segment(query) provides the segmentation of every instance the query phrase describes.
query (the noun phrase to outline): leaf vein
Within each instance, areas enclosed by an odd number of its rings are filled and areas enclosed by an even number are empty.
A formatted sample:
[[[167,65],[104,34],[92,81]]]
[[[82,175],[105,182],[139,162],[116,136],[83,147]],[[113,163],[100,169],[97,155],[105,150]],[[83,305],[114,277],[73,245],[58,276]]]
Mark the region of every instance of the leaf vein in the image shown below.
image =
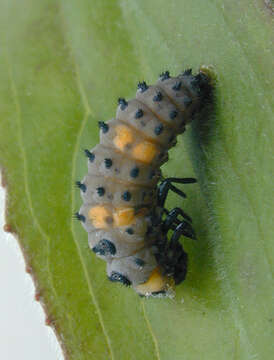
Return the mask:
[[[156,335],[154,333],[146,312],[144,300],[141,300],[141,304],[145,320],[150,333],[155,347],[155,351],[156,357],[158,360],[160,360],[160,356],[159,347],[158,341]]]
[[[73,153],[72,162],[72,212],[74,211],[75,205],[75,193],[74,180],[76,176],[76,158],[79,147],[80,139],[86,124],[88,118],[91,113],[91,110],[88,103],[86,94],[84,88],[81,83],[78,67],[75,61],[74,62],[75,66],[77,83],[79,90],[86,112],[82,121],[77,137]],[[90,295],[96,309],[99,320],[101,326],[106,339],[107,344],[109,348],[110,354],[112,360],[114,359],[114,355],[112,347],[110,338],[105,327],[103,317],[98,303],[96,299],[92,285],[89,276],[86,264],[85,263],[79,243],[76,239],[76,237],[73,226],[73,222],[71,220],[71,230],[73,237],[74,242],[79,256],[87,283]]]

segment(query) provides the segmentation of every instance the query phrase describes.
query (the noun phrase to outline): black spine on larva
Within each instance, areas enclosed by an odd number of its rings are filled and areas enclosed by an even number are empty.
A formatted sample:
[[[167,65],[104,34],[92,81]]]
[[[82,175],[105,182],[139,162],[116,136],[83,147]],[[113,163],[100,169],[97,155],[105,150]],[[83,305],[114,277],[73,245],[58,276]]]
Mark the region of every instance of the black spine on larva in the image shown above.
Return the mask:
[[[100,135],[100,143],[91,150],[83,150],[88,160],[88,175],[81,181],[75,182],[81,191],[83,205],[75,216],[82,224],[89,234],[89,244],[94,253],[107,262],[107,268],[108,278],[112,281],[135,286],[146,281],[154,269],[162,264],[156,258],[152,249],[151,244],[157,245],[160,235],[157,227],[159,222],[155,216],[157,203],[157,183],[161,176],[160,166],[167,160],[167,153],[170,148],[175,145],[177,135],[184,132],[185,126],[199,109],[210,93],[211,89],[207,75],[200,71],[197,75],[192,75],[192,70],[188,69],[176,77],[171,77],[168,71],[163,72],[155,85],[148,85],[144,82],[139,82],[136,98],[127,101],[123,98],[119,98],[116,118],[107,122],[99,121]],[[133,214],[129,214],[127,219],[133,216],[135,221],[120,219],[117,209],[134,209]],[[181,273],[177,268],[176,284],[185,278],[186,268],[182,268]]]

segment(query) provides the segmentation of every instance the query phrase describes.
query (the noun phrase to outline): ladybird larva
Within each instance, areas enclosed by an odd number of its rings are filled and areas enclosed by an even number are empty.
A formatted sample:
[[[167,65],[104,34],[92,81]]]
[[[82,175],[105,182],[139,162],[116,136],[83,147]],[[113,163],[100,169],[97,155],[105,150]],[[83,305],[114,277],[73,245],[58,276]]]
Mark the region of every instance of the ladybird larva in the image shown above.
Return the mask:
[[[196,238],[191,223],[191,218],[181,208],[166,209],[165,202],[170,190],[185,198],[185,194],[175,184],[187,184],[197,182],[192,178],[162,178],[160,166],[168,160],[168,150],[176,144],[176,136],[185,132],[185,127],[204,104],[211,90],[210,77],[202,69],[195,76],[190,69],[175,77],[171,77],[168,71],[161,74],[155,85],[148,85],[144,82],[139,83],[135,99],[128,100],[119,97],[116,117],[106,122],[99,121],[100,135],[100,143],[90,150],[84,150],[88,160],[88,173],[81,182],[76,182],[81,192],[83,204],[76,215],[88,233],[89,246],[96,255],[107,262],[107,273],[109,280],[133,287],[140,296],[152,296],[166,293],[173,284],[179,284],[185,279],[187,271],[187,255],[179,241],[182,235],[191,238]],[[167,233],[171,230],[172,235],[168,241]]]

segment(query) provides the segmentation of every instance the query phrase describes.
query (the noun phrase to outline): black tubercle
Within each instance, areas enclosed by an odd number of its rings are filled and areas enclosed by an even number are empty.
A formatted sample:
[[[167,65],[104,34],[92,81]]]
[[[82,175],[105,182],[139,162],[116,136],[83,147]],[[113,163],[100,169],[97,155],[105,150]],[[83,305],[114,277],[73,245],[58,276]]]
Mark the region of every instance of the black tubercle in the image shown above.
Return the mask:
[[[77,211],[74,215],[76,219],[82,222],[85,222],[86,219],[84,215],[83,215],[78,212]]]
[[[139,118],[143,117],[144,114],[142,109],[138,109],[135,114],[135,119],[139,119]]]
[[[101,197],[104,196],[105,192],[105,191],[104,187],[98,187],[96,190],[98,195]]]
[[[109,255],[114,255],[116,252],[116,248],[114,244],[110,241],[106,239],[101,239],[96,246],[92,248],[93,252],[102,256]]]
[[[108,278],[110,281],[115,282],[120,282],[124,285],[129,286],[131,285],[131,281],[125,276],[117,272],[114,272],[114,270]]]
[[[162,100],[163,96],[161,92],[159,90],[156,95],[153,97],[153,101],[156,102],[160,102]]]
[[[109,129],[109,128],[108,124],[104,123],[106,122],[100,121],[98,123],[99,128],[101,129],[103,133],[107,133]]]
[[[128,102],[123,98],[120,98],[118,99],[118,103],[120,106],[121,110],[126,110],[124,109],[128,106]]]
[[[86,155],[90,162],[93,162],[95,158],[95,155],[88,150],[86,149],[84,150],[85,154]]]
[[[143,259],[138,258],[134,258],[135,263],[139,266],[141,267],[145,265],[145,263]]]
[[[159,75],[160,80],[162,81],[166,80],[170,78],[170,74],[169,71],[166,71],[162,73]]]
[[[139,168],[137,167],[133,167],[135,168],[132,168],[130,172],[130,176],[133,178],[137,178],[139,174]]]
[[[144,80],[143,82],[139,82],[137,86],[137,87],[142,93],[146,91],[148,88],[148,86]]]
[[[176,110],[174,110],[170,112],[169,115],[170,119],[175,119],[177,117],[178,113]]]
[[[76,185],[81,191],[86,192],[86,185],[85,184],[80,182],[81,181],[76,181],[75,183]]]
[[[122,195],[122,199],[125,201],[130,201],[131,197],[131,193],[129,191],[125,191]]]
[[[192,74],[192,69],[187,69],[183,72],[184,73],[182,74],[187,76]]]
[[[181,88],[182,82],[180,81],[176,81],[175,85],[171,88],[175,91],[179,91]]]
[[[131,228],[127,228],[126,231],[129,235],[133,235],[134,234],[134,230]]]
[[[113,163],[111,159],[107,158],[104,159],[105,166],[106,168],[110,168],[111,167]]]
[[[162,124],[161,124],[157,126],[156,126],[154,130],[154,133],[158,136],[163,132],[164,128]]]

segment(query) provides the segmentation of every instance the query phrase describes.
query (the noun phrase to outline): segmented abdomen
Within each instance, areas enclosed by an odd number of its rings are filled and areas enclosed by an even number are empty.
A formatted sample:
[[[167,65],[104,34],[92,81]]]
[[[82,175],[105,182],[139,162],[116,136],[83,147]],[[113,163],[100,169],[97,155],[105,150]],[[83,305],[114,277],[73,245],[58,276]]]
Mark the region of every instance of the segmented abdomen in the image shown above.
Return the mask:
[[[188,70],[177,77],[170,77],[168,72],[162,74],[156,85],[148,86],[144,82],[139,84],[135,99],[127,101],[119,98],[119,104],[115,118],[105,123],[100,121],[100,143],[94,148],[86,153],[88,160],[88,173],[80,184],[83,203],[79,213],[83,220],[83,225],[88,233],[89,245],[96,254],[107,262],[107,273],[110,280],[122,282],[127,285],[131,284],[134,286],[146,282],[153,270],[158,266],[153,251],[153,237],[149,234],[150,222],[150,215],[156,206],[156,190],[161,174],[160,167],[168,158],[168,151],[176,142],[176,136],[185,130],[185,126],[199,106],[200,101],[197,77],[192,76]]]

